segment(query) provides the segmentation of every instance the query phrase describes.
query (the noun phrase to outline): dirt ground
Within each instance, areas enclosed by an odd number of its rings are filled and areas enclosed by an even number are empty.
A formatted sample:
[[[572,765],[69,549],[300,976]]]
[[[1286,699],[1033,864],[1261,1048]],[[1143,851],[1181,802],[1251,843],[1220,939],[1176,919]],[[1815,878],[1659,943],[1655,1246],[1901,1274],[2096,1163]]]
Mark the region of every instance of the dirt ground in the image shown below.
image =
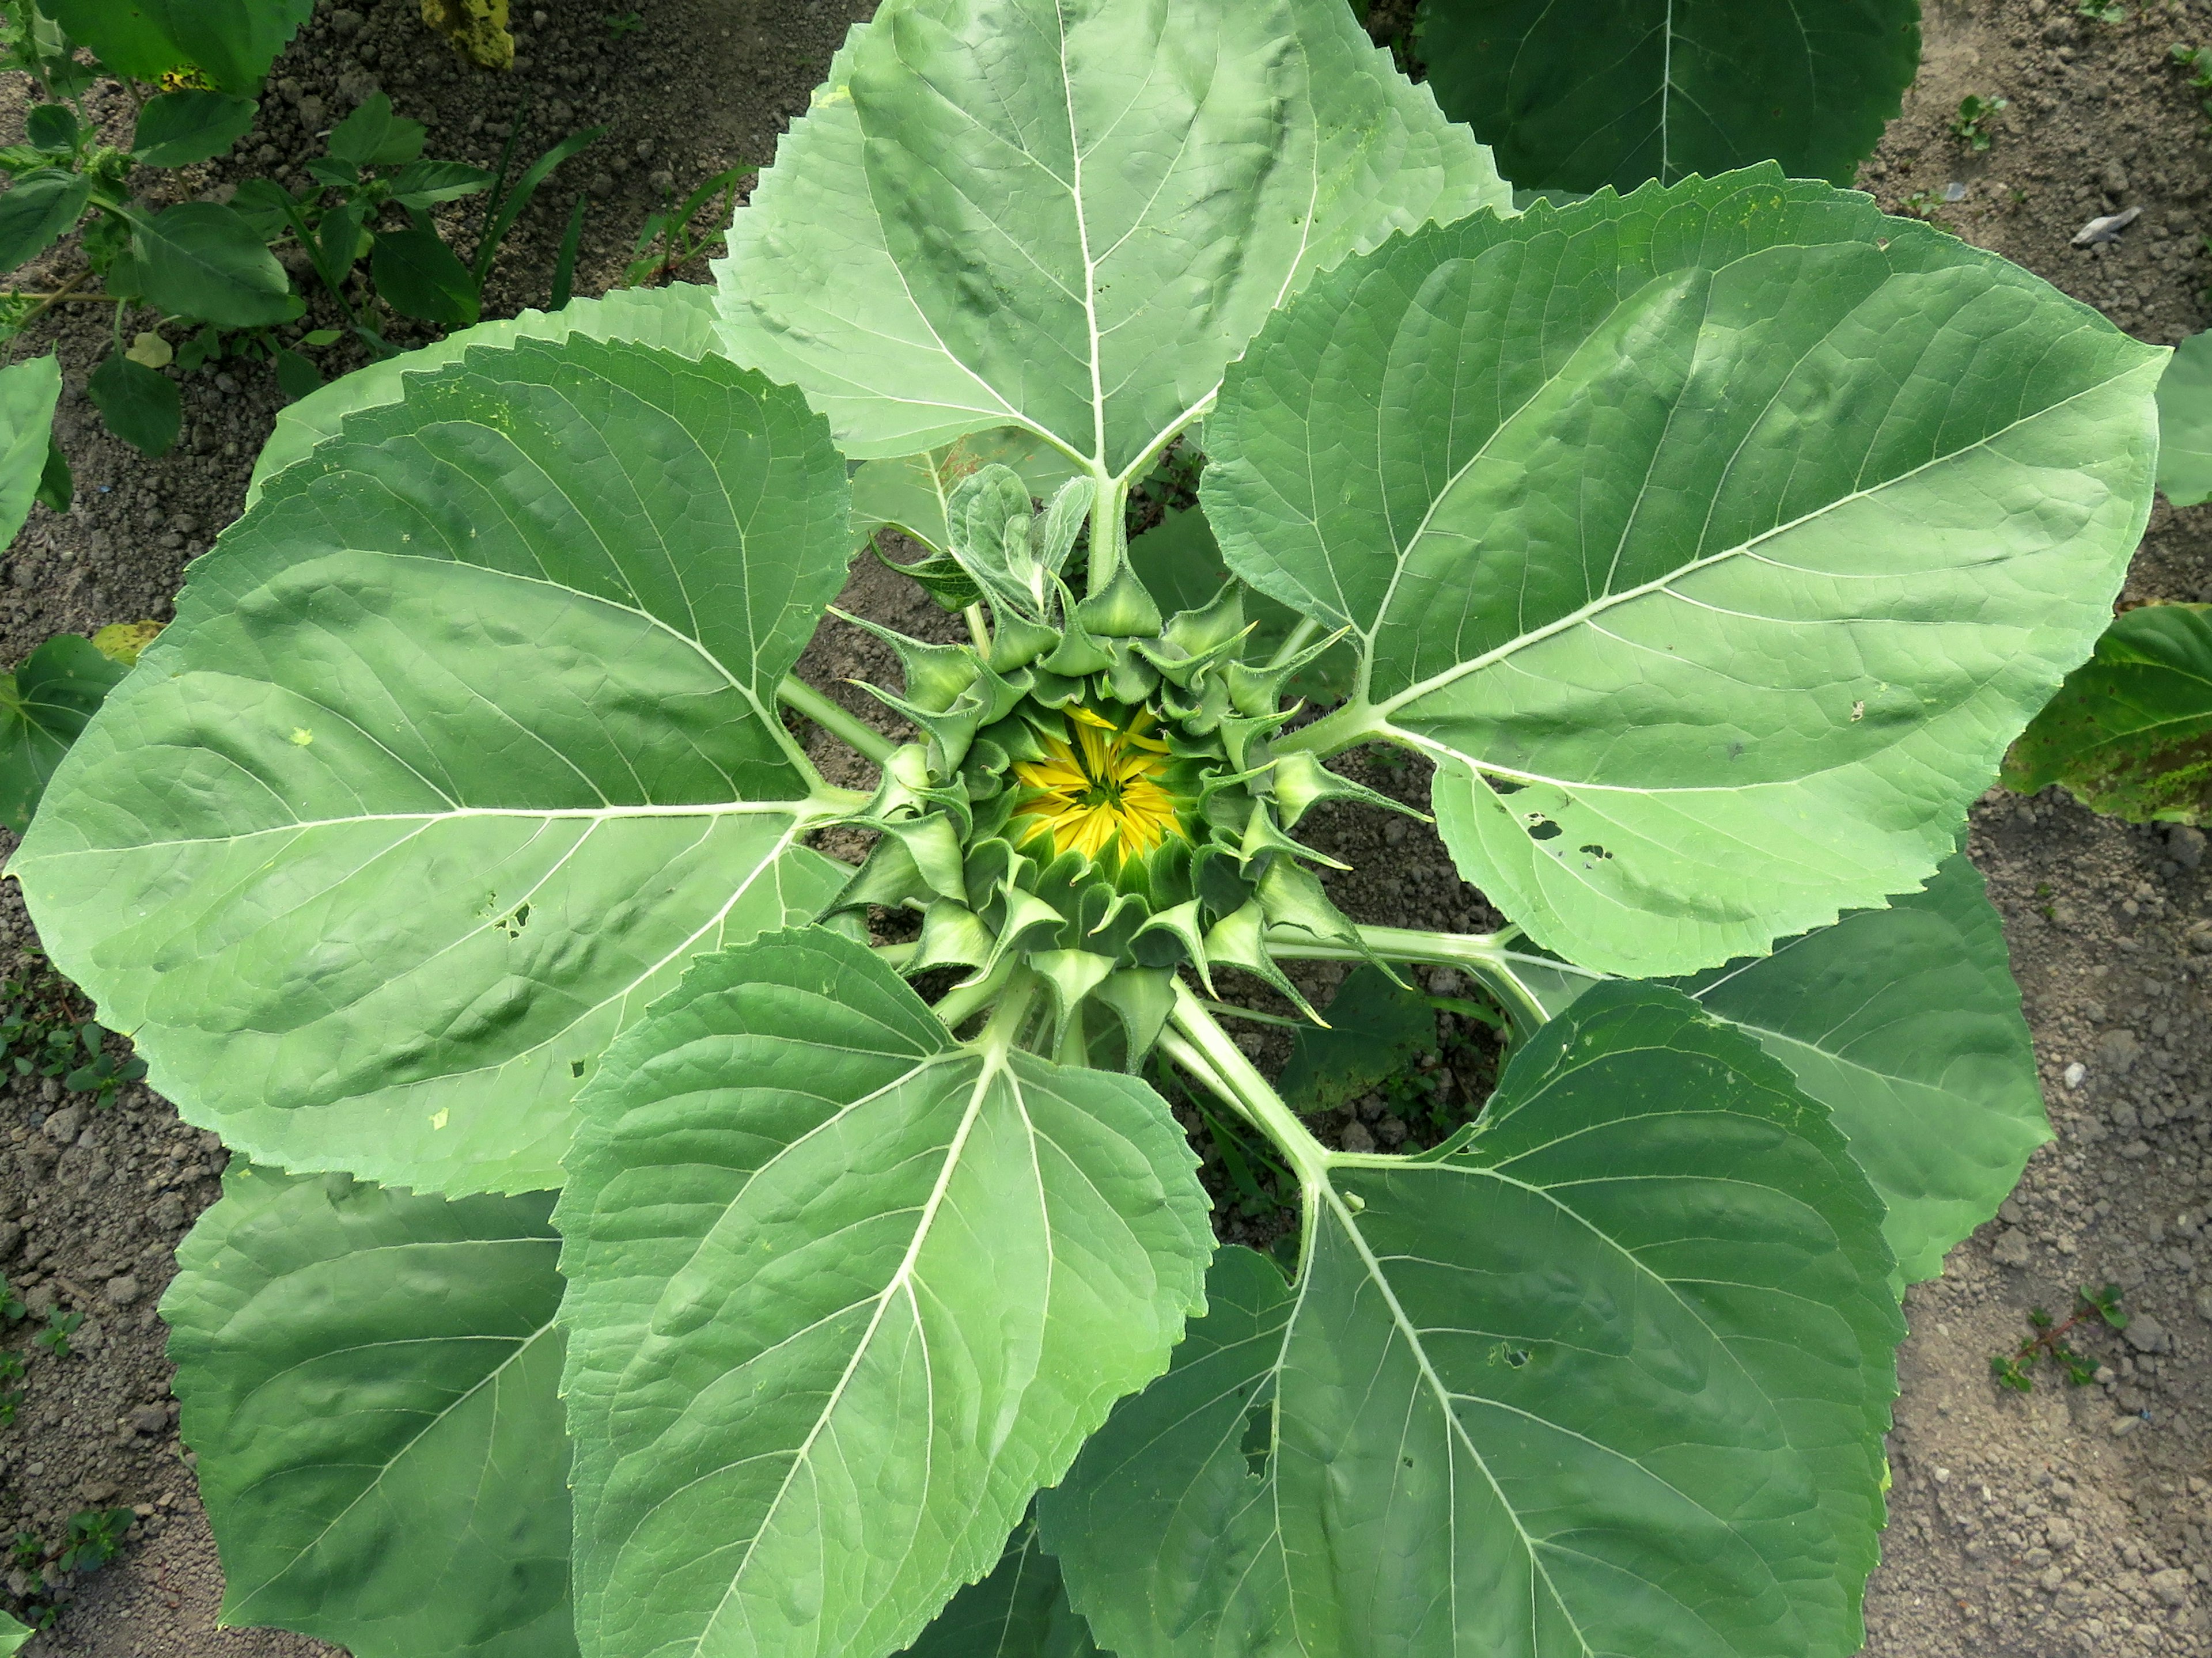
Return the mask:
[[[2212,930],[2204,839],[2101,821],[2060,797],[1990,796],[1976,810],[1971,847],[2004,915],[2057,1131],[2001,1215],[1910,1297],[1886,1558],[1868,1594],[1869,1652],[1881,1658],[2212,1657],[2212,1041],[2206,1035]],[[141,1515],[121,1558],[75,1588],[36,1652],[114,1658],[286,1658],[331,1649],[276,1631],[217,1631],[220,1576],[175,1425],[155,1305],[179,1237],[215,1193],[222,1151],[142,1088],[97,1112],[34,1082],[1,1097],[0,1263],[30,1299],[87,1312],[73,1357],[33,1360],[20,1420],[0,1430],[0,1534],[54,1533],[80,1509],[122,1503]],[[520,58],[511,78],[467,69],[422,37],[416,0],[351,0],[350,10],[326,4],[276,70],[260,125],[230,162],[181,176],[192,194],[289,161],[374,86],[431,128],[431,154],[491,165],[509,121],[526,122],[526,154],[601,121],[611,132],[544,191],[495,272],[487,315],[545,302],[555,243],[578,189],[592,197],[579,292],[617,280],[638,227],[659,198],[727,166],[765,160],[866,0],[516,0]],[[2029,267],[2145,339],[2171,344],[2207,323],[2212,124],[2168,54],[2173,43],[2212,44],[2212,8],[2165,0],[2108,25],[2077,16],[2075,0],[1931,0],[1923,74],[1863,179],[1888,210],[1918,212]],[[78,477],[78,507],[64,520],[38,508],[0,579],[0,661],[14,662],[52,633],[167,612],[184,565],[233,517],[280,398],[264,367],[225,366],[185,382],[185,439],[166,459],[149,462],[97,431],[82,389],[107,331],[88,306],[41,327],[25,352],[58,343],[68,380],[58,429]],[[1343,814],[1326,826],[1328,847],[1364,872],[1331,884],[1345,908],[1371,921],[1479,928],[1491,917],[1422,826]],[[2065,1310],[2076,1285],[2111,1280],[2136,1318],[2126,1335],[2090,1339],[2100,1380],[2076,1391],[2050,1377],[2026,1396],[1995,1386],[1988,1360],[2026,1335],[2030,1307]],[[2130,575],[2126,598],[2212,600],[2212,511],[2160,506]],[[833,627],[802,665],[817,680],[890,671],[870,641]],[[863,568],[848,603],[907,625],[933,621],[928,606],[883,573]],[[1948,127],[1966,94],[2008,98],[1987,154],[1970,155]],[[12,886],[0,887],[0,967],[33,941]],[[2091,216],[2141,207],[2117,243],[2075,250],[2069,238]],[[1423,780],[1406,771],[1363,780],[1417,800]],[[13,137],[21,93],[0,88],[0,137]]]

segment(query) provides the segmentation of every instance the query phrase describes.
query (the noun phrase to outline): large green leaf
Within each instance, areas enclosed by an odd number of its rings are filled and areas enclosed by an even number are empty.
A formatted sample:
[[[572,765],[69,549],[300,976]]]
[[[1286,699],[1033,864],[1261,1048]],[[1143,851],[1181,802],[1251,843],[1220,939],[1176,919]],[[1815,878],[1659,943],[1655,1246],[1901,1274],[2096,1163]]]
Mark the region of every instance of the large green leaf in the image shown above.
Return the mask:
[[[46,0],[45,7],[76,41],[90,47],[111,71],[149,82],[179,68],[198,67],[224,91],[252,96],[277,56],[313,10],[313,0]]]
[[[1026,1518],[1009,1539],[1000,1562],[985,1578],[962,1589],[904,1653],[904,1658],[1113,1658],[1096,1646],[1086,1623],[1069,1605],[1057,1562],[1042,1549],[1033,1518]]]
[[[1794,1072],[1800,1088],[1826,1107],[1887,1209],[1883,1233],[1906,1283],[1936,1276],[1949,1249],[1990,1218],[2016,1182],[2031,1152],[2051,1139],[2029,1035],[1998,915],[1973,865],[1960,853],[1949,859],[1925,890],[1779,944],[1771,956],[1737,962],[1680,983],[1710,1012],[1753,1035]]]
[[[1881,1206],[1822,1113],[1758,1047],[1663,987],[1613,984],[1592,992],[1516,1055],[1473,1139],[1436,1161],[1332,1154],[1295,1287],[1256,1254],[1224,1250],[1208,1279],[1209,1316],[1194,1326],[1168,1376],[1121,1408],[1039,1510],[1043,1535],[1099,1640],[1125,1658],[1266,1654],[1330,1658],[1587,1658],[1595,1653],[1648,1658],[1840,1658],[1860,1646],[1859,1594],[1876,1554],[1894,1346],[1903,1333],[1880,1231]]]
[[[2016,1182],[2030,1153],[2051,1138],[2032,1046],[1999,918],[1971,860],[1955,853],[1922,892],[1902,895],[1886,908],[1850,913],[1833,926],[1778,943],[1772,952],[1671,981],[1717,1016],[1747,1031],[1791,1069],[1801,1089],[1827,1108],[1887,1209],[1883,1229],[1903,1284],[1936,1275],[1948,1250],[1989,1217]],[[1512,952],[1475,969],[1556,1017],[1603,976],[1531,955]]]
[[[57,356],[52,354],[0,369],[0,549],[12,543],[36,500],[52,444],[52,418],[63,384]]]
[[[576,1455],[578,1631],[587,1658],[682,1650],[702,1658],[806,1652],[878,1658],[911,1641],[958,1586],[986,1574],[1037,1487],[1057,1479],[1116,1399],[1159,1374],[1200,1296],[1212,1242],[1193,1153],[1164,1102],[1136,1079],[953,1042],[928,1006],[861,945],[816,928],[776,935],[702,962],[614,1050],[589,1091],[559,1207],[570,1355],[564,1384]]]
[[[9,1658],[27,1643],[35,1631],[10,1615],[0,1612],[0,1658]]]
[[[181,1271],[162,1301],[187,1442],[224,1567],[224,1623],[281,1626],[343,1645],[356,1658],[556,1658],[575,1652],[568,1592],[570,1521],[560,1378],[558,1238],[549,1224],[550,1193],[444,1200],[328,1175],[297,1178],[240,1164],[179,1252]]]
[[[848,560],[844,465],[798,395],[714,358],[695,364],[645,349],[574,339],[485,352],[407,384],[404,400],[354,416],[338,438],[267,486],[259,504],[193,567],[175,620],[72,751],[14,865],[53,957],[139,1044],[157,1087],[257,1160],[295,1169],[337,1168],[427,1191],[531,1190],[558,1184],[575,1090],[611,1037],[679,977],[688,957],[815,912],[847,871],[801,847],[810,793],[772,700]]]
[[[1763,170],[1423,232],[1337,269],[1273,321],[1230,379],[1210,423],[1203,502],[1233,568],[1286,604],[1359,635],[1370,662],[1354,703],[1291,740],[1324,748],[1391,738],[1436,760],[1435,811],[1462,873],[1541,944],[1586,966],[1640,976],[1705,968],[1920,884],[1950,851],[1966,807],[1993,779],[2005,746],[2093,645],[2148,513],[2160,352],[2004,261],[1845,194]]]
[[[2176,348],[2160,380],[2158,392],[2160,443],[2157,484],[2175,506],[2194,506],[2212,499],[2212,330],[2191,337]]]
[[[1346,253],[1423,222],[1510,203],[1485,152],[1370,46],[1341,0],[1258,0],[1227,7],[1168,0],[894,0],[854,31],[732,228],[720,274],[725,346],[734,357],[804,387],[854,458],[895,458],[941,446],[969,432],[1023,426],[1113,477],[1126,473],[1212,398],[1222,372],[1284,295]]]
[[[256,461],[246,505],[251,507],[271,479],[338,431],[346,415],[399,401],[406,378],[458,362],[473,348],[507,347],[527,338],[559,342],[573,337],[645,344],[696,361],[714,349],[714,294],[702,285],[678,283],[663,288],[621,290],[599,299],[576,301],[556,313],[526,310],[516,317],[479,325],[417,349],[355,371],[279,411],[273,432]]]
[[[26,829],[57,767],[112,688],[123,679],[128,669],[80,635],[64,634],[45,641],[0,683],[0,823],[20,835]]]
[[[2197,823],[2212,817],[2212,606],[2158,604],[2122,614],[2098,641],[2092,659],[2072,674],[2006,756],[2005,784],[2024,793],[2059,783],[2094,810],[2136,822],[2163,821]]]
[[[1919,65],[1919,0],[1816,0],[1806,6],[1767,0],[1585,0],[1571,7],[1552,0],[1425,0],[1419,13],[1419,46],[1438,104],[1496,148],[1498,164],[1517,186],[1591,191],[1608,184],[1625,191],[1654,178],[1666,184],[1774,159],[1791,175],[1848,184],[1893,116]]]

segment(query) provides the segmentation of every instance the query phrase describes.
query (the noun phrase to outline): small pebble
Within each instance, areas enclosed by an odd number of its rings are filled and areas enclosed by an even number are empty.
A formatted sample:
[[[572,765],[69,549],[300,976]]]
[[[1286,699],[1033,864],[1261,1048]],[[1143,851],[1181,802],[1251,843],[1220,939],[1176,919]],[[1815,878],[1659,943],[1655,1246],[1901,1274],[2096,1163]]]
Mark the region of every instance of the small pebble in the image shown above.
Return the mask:
[[[143,1290],[135,1275],[126,1273],[110,1278],[106,1284],[105,1292],[109,1303],[120,1307],[126,1307],[133,1304],[140,1299]]]
[[[2087,1067],[2081,1061],[2068,1064],[2063,1072],[2063,1078],[2065,1087],[2070,1090],[2079,1090],[2087,1076]]]

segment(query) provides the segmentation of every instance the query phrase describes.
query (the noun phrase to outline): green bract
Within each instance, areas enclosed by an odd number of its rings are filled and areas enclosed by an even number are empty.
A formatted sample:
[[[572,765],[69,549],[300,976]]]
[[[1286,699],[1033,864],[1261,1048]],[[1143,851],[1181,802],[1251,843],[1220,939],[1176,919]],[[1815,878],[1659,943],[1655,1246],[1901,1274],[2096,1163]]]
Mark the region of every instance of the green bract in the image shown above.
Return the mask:
[[[885,1658],[890,1655],[1843,1658],[1880,1530],[1898,1290],[1990,1212],[2047,1131],[1997,919],[1954,841],[2008,744],[2094,645],[2149,505],[2162,355],[2002,261],[1771,166],[1513,216],[1487,152],[1369,47],[1339,0],[891,0],[854,33],[734,228],[718,293],[637,294],[482,328],[302,402],[264,456],[252,508],[193,568],[176,618],[64,760],[15,865],[46,941],[188,1116],[248,1154],[165,1304],[237,1617],[306,1629],[367,1658]],[[1232,966],[1300,1001],[1320,961],[1461,969],[1510,1023],[1512,1059],[1478,1119],[1407,1157],[1325,1148],[1218,1023]],[[1356,924],[1328,896],[1320,812],[1387,805],[1328,762],[1373,742],[1426,757],[1442,835],[1510,926],[1480,937]],[[896,741],[791,674],[865,538],[890,524],[923,543],[904,566],[965,634],[888,643]],[[1215,1248],[1189,1137],[1146,1076],[1167,1065],[1271,1147],[1301,1224],[1284,1260]],[[823,782],[795,716],[875,766],[865,791]],[[1205,475],[1132,542],[1129,501],[1169,495]],[[1315,1042],[1301,1078],[1349,1074]]]

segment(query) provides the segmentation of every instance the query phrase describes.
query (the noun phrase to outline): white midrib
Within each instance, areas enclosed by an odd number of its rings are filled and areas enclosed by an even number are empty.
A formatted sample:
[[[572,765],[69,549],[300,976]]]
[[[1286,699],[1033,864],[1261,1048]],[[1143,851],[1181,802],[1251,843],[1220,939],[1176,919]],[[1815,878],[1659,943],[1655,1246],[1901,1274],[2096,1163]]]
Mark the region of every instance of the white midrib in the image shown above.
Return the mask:
[[[1385,720],[1398,708],[1624,604],[1667,589],[1673,583],[1708,568],[1737,558],[1759,558],[1759,548],[1848,506],[1907,483],[1921,474],[1986,448],[2017,429],[2099,392],[2126,376],[2115,375],[2032,411],[1968,444],[1930,458],[1915,466],[1826,502],[1744,541],[1683,564],[1637,586],[1601,595],[1548,623],[1516,636],[1471,659],[1454,665],[1375,704],[1373,712]],[[1443,486],[1403,555],[1373,625],[1360,634],[1371,647],[1416,540],[1424,533],[1439,503],[1484,452],[1480,450]]]
[[[166,841],[137,842],[125,850],[135,853],[166,847],[234,843],[264,836],[375,823],[434,823],[468,819],[524,819],[534,821],[590,821],[593,823],[633,819],[716,817],[759,815],[805,817],[806,801],[740,802],[587,808],[488,808],[459,807],[441,811],[366,814],[341,817],[293,821],[231,834]],[[48,853],[35,861],[43,863],[78,857],[113,855],[117,847],[86,847]]]
[[[946,1151],[944,1163],[918,1218],[913,1238],[897,1268],[876,1298],[876,1307],[837,1381],[801,1443],[793,1452],[792,1462],[734,1567],[723,1595],[702,1625],[690,1649],[696,1655],[704,1653],[708,1640],[733,1599],[761,1539],[772,1528],[781,1503],[791,1490],[801,1469],[808,1466],[812,1448],[837,1412],[843,1395],[867,1356],[887,1310],[897,1295],[904,1291],[920,1324],[920,1311],[911,1287],[920,1254],[928,1242],[937,1214],[959,1168],[964,1146],[979,1117],[991,1084],[1003,1072],[1018,1091],[1006,1052],[987,1050],[961,1121]],[[955,1048],[926,1060],[908,1075],[909,1079],[934,1066],[966,1058],[972,1050]]]
[[[1659,177],[1662,185],[1670,185],[1675,182],[1672,169],[1671,146],[1672,47],[1674,37],[1674,0],[1666,0],[1664,20],[1662,26],[1662,74],[1659,132],[1662,149]]]
[[[1453,1392],[1434,1370],[1416,1324],[1404,1310],[1377,1258],[1369,1248],[1352,1213],[1329,1182],[1323,1181],[1320,1189],[1345,1235],[1357,1251],[1370,1281],[1382,1297],[1392,1319],[1441,1411],[1451,1437],[1459,1442],[1491,1488],[1500,1509],[1512,1525],[1528,1556],[1532,1571],[1531,1594],[1538,1579],[1576,1635],[1585,1658],[1594,1658],[1594,1651],[1568,1603],[1553,1583],[1534,1540],[1522,1524],[1517,1513],[1457,1417]],[[1535,1627],[1532,1599],[1532,1631]]]
[[[1101,340],[1097,307],[1097,267],[1091,248],[1084,192],[1084,154],[1073,98],[1073,71],[1068,58],[1066,25],[1064,7],[1055,0],[1055,16],[1059,32],[1059,56],[1070,141],[1072,162],[1071,194],[1085,274],[1083,300],[1088,339],[1088,356],[1094,419],[1093,448],[1090,461],[1094,471],[1103,474],[1106,465],[1106,440]]]

